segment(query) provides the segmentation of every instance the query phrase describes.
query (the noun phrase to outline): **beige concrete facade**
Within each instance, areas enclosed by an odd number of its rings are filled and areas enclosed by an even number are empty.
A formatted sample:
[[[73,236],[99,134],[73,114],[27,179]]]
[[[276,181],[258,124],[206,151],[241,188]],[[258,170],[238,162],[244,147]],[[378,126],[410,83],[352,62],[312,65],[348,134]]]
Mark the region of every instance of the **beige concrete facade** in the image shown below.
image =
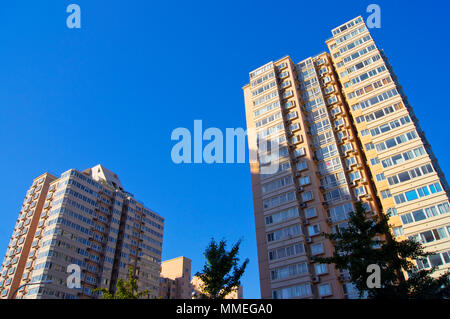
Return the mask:
[[[203,290],[203,282],[198,276],[194,276],[191,283],[193,291],[193,296],[200,296]],[[239,286],[229,293],[224,299],[242,299],[244,298],[243,293],[243,287]]]
[[[151,289],[150,297],[157,297],[159,293],[159,281],[164,219],[134,199],[133,195],[124,190],[117,175],[100,165],[81,172],[73,169],[63,173],[59,179],[47,173],[35,179],[27,193],[3,263],[0,279],[0,299],[23,298],[30,299],[53,298],[65,299],[94,298],[98,296],[91,291],[95,288],[106,288],[113,291],[118,279],[128,277],[128,266],[133,266],[140,290]],[[72,263],[81,267],[81,288],[69,288],[67,284],[67,269]]]
[[[191,285],[191,260],[188,258],[182,256],[169,260],[161,262],[160,287],[160,297],[167,299],[191,299],[193,289]]]
[[[352,298],[356,296],[354,288],[348,281],[348,274],[339,272],[329,265],[315,265],[309,260],[313,255],[332,255],[333,247],[320,233],[337,231],[341,227],[345,227],[348,214],[357,200],[363,202],[367,209],[377,214],[389,212],[393,216],[391,220],[394,233],[400,236],[410,236],[430,230],[435,239],[440,236],[439,243],[433,242],[433,249],[440,253],[442,270],[449,267],[449,231],[448,186],[427,142],[385,57],[376,47],[360,16],[333,30],[333,38],[327,41],[331,54],[323,53],[296,64],[288,57],[264,65],[250,73],[250,83],[243,87],[248,130],[255,129],[259,142],[276,140],[280,145],[279,172],[265,176],[260,173],[260,166],[270,161],[272,153],[263,151],[249,138],[249,149],[258,151],[258,163],[251,163],[251,171],[261,290],[262,298]],[[421,222],[402,225],[402,214],[429,207],[436,207],[428,213],[431,217]],[[409,151],[419,155],[414,160],[385,167],[381,165],[383,160]],[[354,106],[385,92],[390,92],[380,97],[380,103],[375,106],[360,108]],[[405,193],[416,189],[418,198],[423,193],[423,199],[407,201]],[[402,135],[396,148],[379,144]],[[421,169],[411,173],[407,184],[404,174],[396,178],[391,177],[416,168]],[[372,116],[376,112],[373,122],[361,121],[361,116]],[[353,79],[366,73],[356,84],[350,85]],[[392,105],[383,112],[384,117],[377,111]],[[423,237],[430,238],[428,231]],[[437,258],[429,263],[436,264]],[[398,93],[391,91],[397,87]],[[408,198],[415,197],[408,193]]]

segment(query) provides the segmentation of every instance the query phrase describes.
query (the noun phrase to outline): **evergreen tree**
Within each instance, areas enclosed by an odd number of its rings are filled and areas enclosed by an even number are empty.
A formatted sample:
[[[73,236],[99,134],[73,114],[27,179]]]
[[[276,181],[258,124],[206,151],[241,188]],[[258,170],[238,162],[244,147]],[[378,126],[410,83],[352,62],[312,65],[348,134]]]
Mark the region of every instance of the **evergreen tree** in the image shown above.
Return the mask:
[[[323,234],[334,243],[335,251],[332,257],[312,257],[314,262],[333,264],[340,270],[347,270],[361,297],[374,298],[419,299],[446,298],[450,297],[450,272],[436,278],[430,276],[437,268],[425,269],[418,269],[413,261],[423,259],[432,254],[423,250],[421,243],[410,239],[399,241],[395,239],[391,233],[389,225],[389,216],[385,214],[379,217],[368,217],[362,203],[358,202],[355,206],[355,212],[350,213],[348,227],[331,234]],[[372,273],[368,271],[368,266],[374,264],[380,266],[380,288],[370,288],[368,284]]]
[[[116,292],[111,292],[104,288],[99,288],[92,290],[95,292],[102,292],[102,299],[138,299],[142,297],[147,296],[150,292],[150,290],[145,290],[141,292],[138,292],[137,280],[134,275],[134,269],[130,265],[128,272],[128,277],[127,282],[121,278],[118,279],[116,286]]]
[[[235,289],[240,286],[240,279],[244,272],[249,261],[248,257],[239,267],[239,260],[238,255],[241,239],[232,247],[230,251],[226,251],[226,241],[222,240],[218,243],[213,239],[212,239],[205,251],[206,262],[201,273],[196,274],[202,282],[202,289],[200,298],[215,299],[222,299]]]

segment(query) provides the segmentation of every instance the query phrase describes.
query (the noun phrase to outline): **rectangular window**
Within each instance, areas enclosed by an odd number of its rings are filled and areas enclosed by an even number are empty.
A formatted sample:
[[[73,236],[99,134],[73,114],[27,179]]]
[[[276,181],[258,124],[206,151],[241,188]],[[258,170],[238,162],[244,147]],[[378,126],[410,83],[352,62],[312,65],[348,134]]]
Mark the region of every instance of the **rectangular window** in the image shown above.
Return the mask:
[[[390,190],[383,190],[382,192],[381,190],[381,195],[383,199],[384,199],[388,198],[392,196],[390,192]]]
[[[317,264],[313,267],[315,267],[315,271],[316,275],[320,275],[328,273],[327,265],[325,264]]]
[[[428,258],[430,262],[431,266],[431,267],[435,267],[439,266],[443,264],[440,254],[433,254],[435,255],[430,255]]]
[[[419,198],[418,197],[416,190],[410,190],[412,191],[405,192],[405,196],[407,200],[407,201],[411,201]]]
[[[400,204],[406,202],[406,200],[404,194],[398,194],[400,195],[395,195],[394,198],[394,200],[396,204]]]
[[[403,223],[405,225],[410,223],[414,222],[414,221],[410,213],[407,214],[403,215],[401,215],[402,224]]]
[[[394,235],[397,236],[402,236],[404,234],[403,229],[402,227],[394,227],[393,230]]]
[[[331,288],[330,284],[323,284],[325,285],[320,285],[318,288],[320,296],[328,296],[332,294],[331,289]]]
[[[324,248],[322,243],[317,243],[319,244],[314,244],[310,246],[311,250],[311,253],[314,255],[316,255],[324,253]]]
[[[320,232],[320,228],[318,224],[313,225],[309,226],[308,227],[308,234],[311,236],[318,235]]]
[[[315,208],[308,208],[304,210],[305,214],[306,219],[307,218],[311,218],[317,216],[317,213]]]
[[[302,193],[302,199],[305,203],[305,201],[309,201],[313,199],[313,195],[311,191],[306,192]]]
[[[416,222],[419,221],[426,219],[426,217],[423,211],[424,210],[418,210],[413,212],[412,213],[412,217],[413,215],[414,219]]]

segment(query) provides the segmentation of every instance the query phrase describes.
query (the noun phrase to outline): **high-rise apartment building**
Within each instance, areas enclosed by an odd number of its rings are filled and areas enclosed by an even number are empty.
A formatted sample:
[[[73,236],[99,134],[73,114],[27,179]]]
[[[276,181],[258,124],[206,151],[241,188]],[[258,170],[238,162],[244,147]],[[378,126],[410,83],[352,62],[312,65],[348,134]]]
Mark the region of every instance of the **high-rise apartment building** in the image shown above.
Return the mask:
[[[368,210],[377,214],[390,213],[393,234],[400,239],[410,237],[420,240],[426,249],[437,253],[418,263],[419,267],[439,266],[439,274],[450,267],[450,230],[449,187],[427,140],[385,55],[375,44],[362,18],[358,17],[332,30],[333,37],[326,41],[330,51],[295,63],[288,57],[266,64],[250,73],[250,83],[243,87],[248,130],[256,130],[257,139],[249,139],[249,149],[258,149],[258,163],[251,163],[251,170],[261,289],[262,298],[354,298],[357,294],[346,273],[337,272],[333,266],[311,263],[311,256],[330,255],[334,252],[332,244],[322,236],[321,232],[333,232],[346,225],[348,213],[354,210],[354,202],[361,201]],[[280,144],[278,172],[271,174],[261,174],[261,167],[270,162],[273,154],[258,147],[263,140]]]
[[[139,290],[151,289],[150,297],[157,297],[159,292],[159,281],[164,223],[164,219],[136,200],[132,194],[124,190],[118,176],[100,165],[83,171],[72,169],[64,173],[58,178],[47,173],[36,178],[27,192],[4,259],[0,276],[0,299],[25,298],[29,299],[42,298],[62,298],[73,299],[98,297],[91,291],[95,288],[104,288],[114,291],[118,278],[126,278],[131,265],[138,280]],[[66,282],[77,283],[69,278],[72,265],[79,265],[81,272],[81,287],[72,287]]]

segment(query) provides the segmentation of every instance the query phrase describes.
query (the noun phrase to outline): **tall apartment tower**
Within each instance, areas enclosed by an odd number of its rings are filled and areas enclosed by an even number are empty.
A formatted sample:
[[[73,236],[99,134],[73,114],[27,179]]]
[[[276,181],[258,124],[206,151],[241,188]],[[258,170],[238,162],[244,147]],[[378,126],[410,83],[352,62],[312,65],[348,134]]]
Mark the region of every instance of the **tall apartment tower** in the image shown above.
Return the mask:
[[[332,31],[333,37],[326,42],[332,54],[322,53],[295,64],[289,56],[264,65],[250,73],[250,83],[243,87],[248,130],[256,130],[257,140],[249,139],[249,149],[258,149],[258,162],[251,164],[251,170],[261,289],[262,298],[356,298],[357,294],[346,273],[339,272],[331,265],[313,264],[310,257],[318,255],[331,256],[334,250],[332,244],[322,236],[321,232],[334,232],[347,225],[348,213],[354,210],[354,202],[359,201],[374,214],[390,213],[393,233],[400,238],[413,237],[424,243],[424,247],[437,253],[418,263],[419,267],[439,266],[439,273],[450,267],[450,212],[448,200],[449,187],[412,110],[384,54],[376,46],[362,18],[358,17]],[[261,174],[261,167],[269,162],[273,154],[258,147],[262,141],[275,141],[280,145],[278,172],[271,174]]]
[[[29,299],[51,298],[80,299],[98,297],[91,291],[95,288],[104,288],[114,291],[118,278],[127,278],[129,266],[133,267],[140,291],[147,288],[151,290],[150,298],[158,296],[164,219],[136,200],[131,193],[124,190],[117,175],[100,165],[83,171],[72,169],[64,173],[58,178],[47,173],[36,178],[26,194],[2,267],[0,278],[0,299],[24,298]],[[76,283],[71,276],[73,267],[80,267],[81,287],[73,287],[67,283]]]

